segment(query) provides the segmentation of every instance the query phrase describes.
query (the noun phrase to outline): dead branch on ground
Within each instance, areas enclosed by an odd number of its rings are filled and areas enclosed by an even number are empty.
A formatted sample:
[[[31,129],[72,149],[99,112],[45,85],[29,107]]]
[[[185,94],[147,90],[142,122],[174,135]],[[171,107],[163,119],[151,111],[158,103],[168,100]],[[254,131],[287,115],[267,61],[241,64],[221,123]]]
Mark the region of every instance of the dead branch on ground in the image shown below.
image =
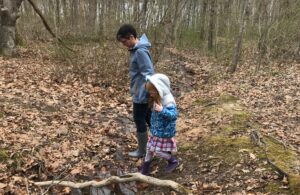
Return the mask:
[[[162,180],[152,177],[143,175],[140,173],[130,173],[130,174],[118,177],[119,176],[112,176],[104,180],[97,182],[99,181],[89,181],[81,183],[77,183],[69,181],[62,181],[56,180],[40,182],[35,182],[34,184],[38,186],[43,186],[56,185],[74,188],[83,188],[91,186],[96,187],[101,187],[116,183],[120,183],[136,181],[142,182],[161,187],[168,187],[182,194],[188,195],[192,194],[190,190],[187,189],[180,184],[171,180]]]

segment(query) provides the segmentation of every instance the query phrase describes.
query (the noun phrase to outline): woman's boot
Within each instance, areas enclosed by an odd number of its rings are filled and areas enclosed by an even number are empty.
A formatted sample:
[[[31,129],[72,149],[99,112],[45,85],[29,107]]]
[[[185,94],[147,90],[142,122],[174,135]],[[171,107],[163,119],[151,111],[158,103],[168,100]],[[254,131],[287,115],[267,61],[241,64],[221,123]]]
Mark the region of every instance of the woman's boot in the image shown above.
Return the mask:
[[[144,156],[146,153],[146,149],[148,138],[148,133],[146,132],[142,132],[144,133],[137,132],[138,148],[137,150],[130,152],[127,154],[131,157],[140,158]]]

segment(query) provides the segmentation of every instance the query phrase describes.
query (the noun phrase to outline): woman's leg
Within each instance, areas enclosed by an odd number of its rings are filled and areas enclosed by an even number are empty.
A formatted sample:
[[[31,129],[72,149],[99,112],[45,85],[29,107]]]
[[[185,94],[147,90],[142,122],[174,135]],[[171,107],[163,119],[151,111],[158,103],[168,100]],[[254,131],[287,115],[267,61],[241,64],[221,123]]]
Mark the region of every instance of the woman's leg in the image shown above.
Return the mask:
[[[132,152],[129,152],[129,156],[134,157],[139,157],[137,158],[144,156],[146,151],[146,146],[148,138],[147,129],[147,125],[148,117],[147,119],[148,113],[148,104],[140,104],[134,103],[133,106],[133,116],[137,131],[138,149]]]

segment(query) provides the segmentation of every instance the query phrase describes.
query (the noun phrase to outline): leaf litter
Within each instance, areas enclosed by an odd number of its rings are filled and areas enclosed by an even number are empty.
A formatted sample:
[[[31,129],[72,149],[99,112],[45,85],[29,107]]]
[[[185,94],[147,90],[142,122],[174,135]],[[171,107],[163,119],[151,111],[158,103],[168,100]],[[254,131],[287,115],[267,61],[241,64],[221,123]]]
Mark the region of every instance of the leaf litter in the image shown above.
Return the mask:
[[[28,189],[26,182],[59,179],[78,181],[107,178],[111,175],[123,175],[129,172],[136,172],[141,165],[141,160],[129,159],[126,153],[135,147],[136,143],[134,134],[135,130],[131,115],[131,101],[126,87],[122,90],[117,86],[103,87],[90,84],[76,79],[71,83],[54,83],[48,74],[49,68],[53,62],[35,60],[29,56],[18,59],[6,59],[0,58],[0,66],[2,70],[0,74],[0,139],[1,156],[0,161],[0,193],[6,193],[10,192],[22,194],[40,192],[31,183]],[[212,194],[228,192],[235,194],[268,194],[268,190],[273,190],[268,183],[273,182],[286,187],[285,181],[281,182],[276,173],[265,167],[265,161],[260,161],[256,153],[245,148],[238,148],[239,157],[236,162],[232,162],[230,169],[221,156],[214,156],[199,148],[208,135],[222,131],[222,127],[229,124],[232,116],[205,112],[218,104],[218,99],[224,92],[238,98],[237,102],[254,114],[250,120],[260,125],[261,132],[268,134],[279,140],[286,145],[300,152],[299,115],[299,64],[291,65],[289,69],[275,63],[268,71],[262,71],[257,74],[252,74],[252,64],[247,62],[232,77],[226,77],[210,59],[180,52],[172,49],[165,52],[169,55],[157,67],[157,71],[169,74],[172,81],[172,88],[177,100],[179,108],[178,135],[180,150],[178,156],[182,163],[175,173],[165,175],[159,171],[164,163],[156,158],[153,169],[153,176],[164,179],[172,179],[192,189],[199,194]],[[156,188],[149,186],[138,186],[132,184],[122,184],[123,193],[134,194],[140,187],[148,193]],[[74,189],[62,188],[57,187],[53,190],[64,194],[75,193]],[[105,194],[115,189],[108,188],[104,189],[89,189],[91,194],[101,192]],[[280,189],[275,187],[275,193],[289,193],[284,188]],[[241,132],[233,135],[231,131],[230,136],[238,137]],[[161,189],[162,193],[168,194],[167,189]],[[240,112],[240,107],[235,109]]]

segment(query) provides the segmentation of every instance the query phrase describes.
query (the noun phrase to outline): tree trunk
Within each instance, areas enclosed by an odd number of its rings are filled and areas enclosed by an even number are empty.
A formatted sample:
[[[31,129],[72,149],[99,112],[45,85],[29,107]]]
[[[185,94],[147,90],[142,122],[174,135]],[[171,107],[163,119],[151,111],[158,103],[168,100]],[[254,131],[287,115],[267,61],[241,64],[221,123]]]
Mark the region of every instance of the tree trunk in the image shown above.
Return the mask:
[[[258,52],[258,56],[257,60],[258,60],[256,68],[256,70],[257,72],[260,68],[262,58],[266,55],[267,51],[267,35],[269,30],[268,25],[268,12],[267,10],[268,6],[268,2],[264,0],[262,0],[260,3],[259,8],[259,12],[261,13],[259,16],[259,38],[257,46]]]
[[[60,18],[61,13],[60,15],[60,10],[61,6],[60,5],[60,1],[58,0],[56,0],[55,5],[56,3],[55,16],[57,30],[61,29],[60,28],[60,24],[61,22],[60,20],[61,16]]]
[[[147,26],[147,16],[148,0],[144,0],[141,12],[142,19],[141,22],[141,30],[144,31],[146,30]]]
[[[211,0],[210,5],[210,15],[209,22],[208,39],[208,50],[211,51],[212,51],[213,47],[214,38],[215,24],[215,14],[216,0]]]
[[[90,32],[92,32],[93,36],[96,31],[96,24],[97,8],[97,0],[90,0],[88,6],[89,4],[88,10],[89,8],[89,12],[87,14],[87,18],[88,20],[86,21],[87,29],[90,29]]]
[[[19,12],[19,8],[22,2],[22,0],[0,0],[0,53],[6,56],[14,56],[16,53],[16,22],[19,16],[20,16]]]
[[[201,5],[201,11],[199,21],[200,19],[200,24],[199,22],[200,28],[200,32],[199,36],[200,40],[204,40],[205,36],[205,29],[207,10],[207,4],[208,4],[207,0],[202,0]]]
[[[171,10],[169,10],[173,13],[172,15],[171,32],[171,38],[170,36],[171,45],[176,45],[177,35],[178,28],[182,18],[181,19],[180,14],[183,8],[187,2],[187,0],[184,1],[180,0],[176,0]]]
[[[244,3],[244,9],[243,7],[241,17],[240,24],[240,28],[239,35],[237,39],[235,48],[234,52],[231,66],[230,66],[228,71],[231,73],[234,73],[236,70],[238,62],[240,58],[241,48],[242,50],[242,44],[243,36],[246,24],[246,20],[245,18],[247,10],[248,4],[248,0],[246,0]]]

